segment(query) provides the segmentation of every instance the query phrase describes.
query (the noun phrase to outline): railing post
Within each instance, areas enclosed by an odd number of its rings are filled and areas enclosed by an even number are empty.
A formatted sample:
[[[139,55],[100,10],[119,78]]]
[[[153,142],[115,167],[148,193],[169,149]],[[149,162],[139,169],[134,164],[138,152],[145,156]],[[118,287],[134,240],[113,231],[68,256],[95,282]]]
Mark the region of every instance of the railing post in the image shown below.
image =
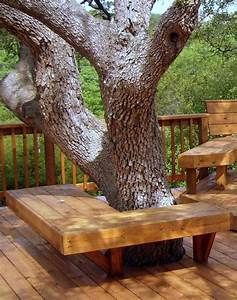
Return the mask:
[[[201,144],[207,142],[209,138],[208,135],[208,114],[206,117],[202,117],[200,120],[199,127],[199,144]]]
[[[45,162],[46,180],[46,185],[52,185],[56,184],[56,173],[55,154],[55,149],[54,145],[48,136],[44,135],[44,139],[45,155]]]

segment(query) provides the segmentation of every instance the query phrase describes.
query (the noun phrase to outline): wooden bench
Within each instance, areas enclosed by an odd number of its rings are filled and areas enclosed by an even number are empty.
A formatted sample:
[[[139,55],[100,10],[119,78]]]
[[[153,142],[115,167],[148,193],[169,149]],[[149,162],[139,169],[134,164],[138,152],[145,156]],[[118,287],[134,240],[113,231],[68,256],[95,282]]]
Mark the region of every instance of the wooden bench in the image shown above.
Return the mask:
[[[215,100],[213,101],[207,101],[206,106],[209,114],[208,121],[209,132],[211,136],[222,135],[226,137],[216,138],[181,154],[179,157],[179,165],[186,170],[186,180],[187,186],[186,193],[181,194],[180,201],[182,203],[187,203],[199,201],[203,201],[217,205],[226,209],[231,213],[231,230],[237,230],[237,187],[236,176],[227,172],[227,167],[237,161],[237,135],[231,135],[233,134],[237,134],[237,100]],[[213,175],[209,175],[209,177],[203,178],[209,173],[205,172],[199,173],[209,167],[216,167],[215,180],[213,182]]]
[[[184,169],[186,169],[187,193],[195,195],[197,182],[201,178],[197,176],[197,169],[212,167],[216,167],[216,172],[217,188],[221,189],[221,190],[225,188],[227,181],[227,166],[233,164],[237,159],[237,136],[226,136],[228,137],[214,139],[183,153],[179,157],[179,166]],[[237,100],[211,100],[213,101],[206,101],[207,111],[209,115],[208,120],[209,134],[212,136],[237,134]]]
[[[214,239],[216,232],[230,230],[230,216],[228,212],[215,206],[205,203],[186,204],[168,207],[148,209],[124,212],[119,212],[110,207],[105,203],[89,196],[72,185],[64,185],[62,186],[52,186],[10,191],[6,192],[6,200],[9,207],[21,218],[30,225],[59,251],[64,255],[83,253],[99,265],[110,274],[117,275],[122,273],[122,252],[124,247],[184,237],[193,236],[193,256],[195,261],[202,263],[207,261]]]

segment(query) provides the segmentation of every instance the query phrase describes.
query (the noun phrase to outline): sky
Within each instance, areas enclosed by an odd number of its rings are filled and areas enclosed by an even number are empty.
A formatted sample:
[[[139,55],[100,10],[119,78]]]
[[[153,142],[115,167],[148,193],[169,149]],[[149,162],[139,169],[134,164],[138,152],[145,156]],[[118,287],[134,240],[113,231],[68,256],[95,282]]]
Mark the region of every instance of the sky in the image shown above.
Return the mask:
[[[153,10],[152,12],[156,14],[160,14],[164,13],[167,9],[173,2],[175,0],[157,0],[153,8]],[[229,11],[232,12],[237,11],[237,0],[229,7]]]

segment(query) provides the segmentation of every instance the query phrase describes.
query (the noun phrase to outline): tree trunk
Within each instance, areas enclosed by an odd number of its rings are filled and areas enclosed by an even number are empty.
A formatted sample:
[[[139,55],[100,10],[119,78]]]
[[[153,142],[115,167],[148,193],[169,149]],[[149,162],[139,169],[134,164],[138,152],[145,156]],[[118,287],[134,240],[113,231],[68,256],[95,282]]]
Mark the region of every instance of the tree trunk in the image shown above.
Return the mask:
[[[133,88],[122,76],[118,71],[116,80],[112,77],[102,79],[102,86],[103,95],[107,110],[107,121],[109,134],[111,141],[113,154],[114,166],[119,195],[118,201],[113,203],[113,207],[120,211],[167,206],[175,204],[175,200],[171,193],[166,180],[166,175],[160,131],[154,105],[155,91],[148,79],[138,83],[144,87],[140,92],[135,84]],[[181,239],[159,243],[154,243],[127,248],[124,254],[125,262],[130,265],[144,265],[158,263],[169,263],[181,259],[184,254],[184,250]],[[121,110],[121,103],[124,104]],[[107,82],[104,87],[103,82]]]

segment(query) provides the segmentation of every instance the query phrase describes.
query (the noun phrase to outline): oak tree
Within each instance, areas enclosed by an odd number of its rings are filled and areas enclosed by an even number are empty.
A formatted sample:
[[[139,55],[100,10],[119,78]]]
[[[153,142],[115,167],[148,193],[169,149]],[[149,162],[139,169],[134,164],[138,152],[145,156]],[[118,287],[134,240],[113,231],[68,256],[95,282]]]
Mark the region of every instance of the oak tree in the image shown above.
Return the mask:
[[[13,71],[1,81],[0,92],[5,104],[19,116],[22,120],[40,128],[72,159],[95,181],[106,197],[110,205],[120,211],[159,206],[173,205],[175,201],[168,187],[162,150],[161,136],[155,109],[155,94],[157,85],[161,77],[184,47],[197,23],[201,0],[176,0],[159,21],[152,36],[148,33],[150,17],[155,0],[114,0],[114,13],[110,14],[104,6],[104,17],[97,18],[86,11],[80,2],[73,0],[0,0],[0,26],[5,28],[15,35],[22,43],[19,63]],[[85,106],[81,91],[79,74],[75,58],[75,51],[87,58],[97,71],[100,81],[101,96],[104,104],[106,125],[95,117]],[[171,261],[181,258],[184,252],[181,239],[164,243],[145,245],[136,249],[127,250],[126,257],[130,263],[143,263]],[[95,1],[98,7],[100,1]]]

